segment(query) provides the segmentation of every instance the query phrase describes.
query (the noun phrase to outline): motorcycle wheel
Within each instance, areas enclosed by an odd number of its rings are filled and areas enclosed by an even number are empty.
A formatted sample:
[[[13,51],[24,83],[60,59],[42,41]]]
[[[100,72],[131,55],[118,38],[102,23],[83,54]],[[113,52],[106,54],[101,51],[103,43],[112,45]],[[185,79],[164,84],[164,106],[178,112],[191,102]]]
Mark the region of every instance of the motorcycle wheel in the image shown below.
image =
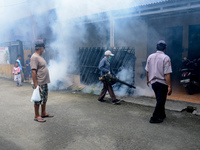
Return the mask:
[[[195,92],[193,88],[189,87],[185,87],[186,91],[189,95],[193,95]]]

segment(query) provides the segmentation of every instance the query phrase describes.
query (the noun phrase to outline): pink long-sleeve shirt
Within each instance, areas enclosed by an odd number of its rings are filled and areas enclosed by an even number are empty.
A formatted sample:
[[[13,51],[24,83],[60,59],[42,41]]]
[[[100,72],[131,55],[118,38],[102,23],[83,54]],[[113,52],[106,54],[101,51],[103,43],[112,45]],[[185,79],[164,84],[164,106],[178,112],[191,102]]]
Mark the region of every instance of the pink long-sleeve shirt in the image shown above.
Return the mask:
[[[13,70],[13,74],[20,73],[20,67],[14,67]]]

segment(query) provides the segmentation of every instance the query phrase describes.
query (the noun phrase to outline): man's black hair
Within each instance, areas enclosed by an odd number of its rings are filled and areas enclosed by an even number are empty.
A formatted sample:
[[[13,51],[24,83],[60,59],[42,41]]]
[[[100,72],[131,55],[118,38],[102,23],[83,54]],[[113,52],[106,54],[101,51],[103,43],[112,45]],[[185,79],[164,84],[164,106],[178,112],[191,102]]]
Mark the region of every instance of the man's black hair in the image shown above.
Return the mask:
[[[31,55],[28,55],[28,57],[31,57]]]
[[[166,44],[162,43],[158,43],[160,44],[157,44],[157,50],[158,50],[162,51],[166,49]]]
[[[20,53],[18,56],[17,54],[17,58],[21,57]]]
[[[38,42],[36,43],[35,44],[35,50],[37,50],[41,47],[44,47],[45,49],[45,44],[42,42]]]

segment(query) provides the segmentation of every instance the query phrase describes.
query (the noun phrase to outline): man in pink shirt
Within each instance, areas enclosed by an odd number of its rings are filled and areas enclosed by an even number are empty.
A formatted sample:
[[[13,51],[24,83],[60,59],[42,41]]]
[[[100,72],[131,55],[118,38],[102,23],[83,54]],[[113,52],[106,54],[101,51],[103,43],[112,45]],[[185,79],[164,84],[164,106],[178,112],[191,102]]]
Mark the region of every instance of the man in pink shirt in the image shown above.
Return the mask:
[[[159,40],[157,44],[157,52],[150,55],[147,59],[147,61],[145,69],[147,73],[147,84],[149,87],[149,82],[152,86],[153,91],[154,90],[157,102],[154,112],[150,120],[150,123],[161,123],[166,118],[165,109],[165,104],[167,95],[171,95],[172,91],[171,80],[170,73],[172,73],[171,62],[169,56],[168,56],[164,53],[166,50],[166,42],[162,40]]]

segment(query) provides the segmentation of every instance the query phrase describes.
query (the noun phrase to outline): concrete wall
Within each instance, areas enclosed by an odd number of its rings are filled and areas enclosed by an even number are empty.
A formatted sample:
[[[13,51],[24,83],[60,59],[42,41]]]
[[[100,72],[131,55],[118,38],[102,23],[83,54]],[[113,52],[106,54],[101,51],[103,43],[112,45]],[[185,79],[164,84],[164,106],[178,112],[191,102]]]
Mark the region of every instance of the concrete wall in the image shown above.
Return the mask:
[[[77,47],[76,49],[78,50],[79,47],[108,47],[110,46],[110,35],[109,37],[110,31],[110,26],[109,21],[99,21],[101,22],[86,23],[83,27],[82,23],[81,25],[77,27],[77,33],[80,33],[79,38],[74,38],[73,41],[77,41],[75,43]],[[85,33],[82,33],[83,32]]]
[[[142,62],[146,61],[147,55],[147,25],[145,21],[144,20],[140,20],[135,22],[136,24],[135,29],[136,27],[135,33],[136,34],[134,34],[137,40],[136,39],[135,46],[135,52],[136,58],[135,71],[136,71],[135,73],[136,83],[137,85],[137,81],[140,81],[136,79],[140,78],[141,73],[142,75],[143,69]]]
[[[12,72],[14,65],[6,64],[0,64],[0,77],[10,78],[14,78],[12,76]]]
[[[114,38],[115,37],[114,43],[116,47],[127,47],[127,46],[136,48],[135,49],[135,54],[136,58],[135,71],[136,85],[137,83],[137,77],[138,79],[143,71],[143,69],[142,62],[146,60],[147,54],[147,26],[146,21],[141,19],[127,18],[124,18],[120,19],[116,19],[115,22]]]
[[[26,67],[26,60],[28,59],[28,55],[32,55],[31,52],[31,50],[24,50],[24,65],[25,63],[24,67]]]

